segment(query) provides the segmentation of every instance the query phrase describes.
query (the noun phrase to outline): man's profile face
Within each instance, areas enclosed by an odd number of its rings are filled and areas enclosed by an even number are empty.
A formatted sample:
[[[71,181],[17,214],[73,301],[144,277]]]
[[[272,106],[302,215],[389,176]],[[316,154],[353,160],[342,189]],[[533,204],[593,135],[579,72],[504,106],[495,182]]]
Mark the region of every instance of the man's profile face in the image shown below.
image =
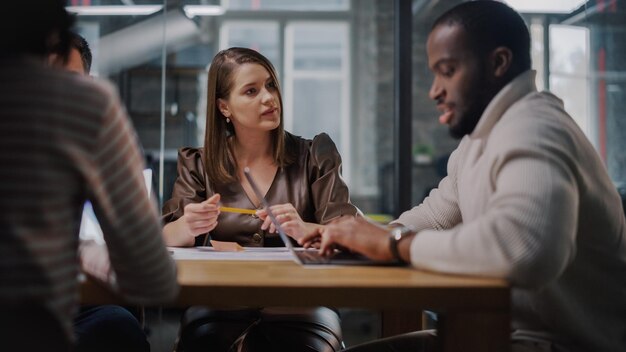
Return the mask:
[[[491,80],[487,73],[486,55],[481,57],[471,47],[471,43],[464,29],[459,25],[441,24],[434,28],[428,38],[427,44],[428,64],[435,77],[428,95],[437,102],[437,107],[441,114],[439,118],[440,123],[449,125],[450,134],[455,138],[461,138],[474,130],[484,110],[493,96],[491,87],[489,87]]]

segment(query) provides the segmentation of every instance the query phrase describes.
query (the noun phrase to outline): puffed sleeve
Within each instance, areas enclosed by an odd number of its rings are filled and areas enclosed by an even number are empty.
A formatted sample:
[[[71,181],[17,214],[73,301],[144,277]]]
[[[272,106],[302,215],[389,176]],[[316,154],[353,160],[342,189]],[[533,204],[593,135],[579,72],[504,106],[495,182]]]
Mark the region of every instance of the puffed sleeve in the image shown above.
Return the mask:
[[[178,176],[174,185],[171,198],[163,204],[162,215],[163,223],[168,223],[176,220],[182,216],[186,205],[192,203],[199,203],[207,199],[207,192],[205,180],[206,178],[202,158],[202,150],[198,148],[183,148],[179,150],[177,168]]]
[[[308,167],[312,199],[315,209],[315,216],[318,223],[324,224],[343,215],[355,215],[360,213],[357,207],[350,203],[350,199],[348,187],[341,176],[341,170],[342,162],[341,157],[332,139],[327,134],[323,133],[314,137],[309,149],[310,157]]]

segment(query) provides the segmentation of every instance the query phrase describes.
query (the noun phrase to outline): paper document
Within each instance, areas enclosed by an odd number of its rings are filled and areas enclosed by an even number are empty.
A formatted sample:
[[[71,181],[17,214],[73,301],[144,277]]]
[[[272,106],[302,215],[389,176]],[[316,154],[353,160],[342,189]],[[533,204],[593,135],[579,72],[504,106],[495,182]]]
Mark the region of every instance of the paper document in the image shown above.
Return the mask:
[[[217,251],[212,247],[208,246],[201,246],[197,247],[184,248],[172,247],[167,247],[175,260],[222,260],[245,261],[293,261],[292,254],[284,247],[243,247],[243,251],[233,251],[231,252]]]

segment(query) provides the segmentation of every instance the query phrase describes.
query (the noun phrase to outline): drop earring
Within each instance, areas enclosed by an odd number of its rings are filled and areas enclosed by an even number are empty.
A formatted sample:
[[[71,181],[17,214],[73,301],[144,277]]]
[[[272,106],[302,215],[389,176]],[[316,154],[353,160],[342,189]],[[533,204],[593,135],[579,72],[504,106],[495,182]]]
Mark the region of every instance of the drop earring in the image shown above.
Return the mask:
[[[230,120],[227,116],[226,121],[227,124],[230,123]]]

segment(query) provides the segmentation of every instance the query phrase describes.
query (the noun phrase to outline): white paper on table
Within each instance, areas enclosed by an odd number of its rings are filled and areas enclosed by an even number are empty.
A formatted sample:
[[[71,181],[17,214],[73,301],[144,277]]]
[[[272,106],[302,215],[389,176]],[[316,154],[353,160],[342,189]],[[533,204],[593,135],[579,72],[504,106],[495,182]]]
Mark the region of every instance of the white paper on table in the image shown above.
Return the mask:
[[[197,247],[184,248],[172,247],[168,247],[168,251],[172,254],[173,259],[178,260],[223,260],[246,261],[293,261],[295,257],[284,247],[244,247],[243,251],[224,252],[215,250],[209,246],[201,246]]]

